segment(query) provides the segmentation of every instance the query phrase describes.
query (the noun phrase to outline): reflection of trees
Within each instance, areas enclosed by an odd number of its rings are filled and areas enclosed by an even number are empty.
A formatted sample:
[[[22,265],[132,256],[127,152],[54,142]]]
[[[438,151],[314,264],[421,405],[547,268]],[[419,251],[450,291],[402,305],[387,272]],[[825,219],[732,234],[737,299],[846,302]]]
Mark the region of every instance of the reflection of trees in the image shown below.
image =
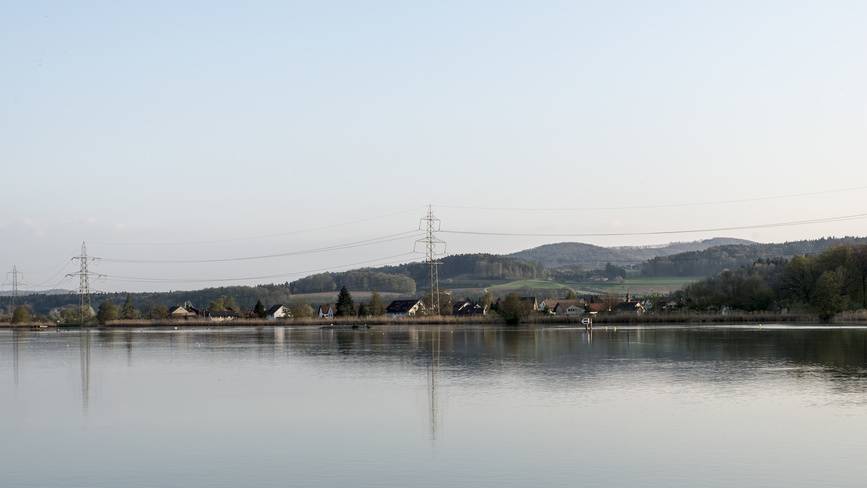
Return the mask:
[[[818,375],[841,391],[867,392],[867,330],[822,328],[751,329],[731,328],[595,328],[591,336],[581,328],[412,326],[404,327],[375,327],[369,330],[321,330],[315,327],[237,328],[132,331],[113,329],[94,331],[58,332],[60,340],[39,341],[39,352],[62,354],[79,341],[83,408],[89,407],[91,341],[97,343],[97,351],[126,351],[128,365],[132,364],[133,346],[139,358],[152,352],[161,354],[192,351],[225,360],[247,346],[279,361],[282,356],[308,357],[311,361],[332,360],[336,355],[355,366],[390,363],[399,368],[413,367],[427,374],[431,419],[431,433],[434,438],[441,419],[439,403],[443,381],[452,376],[491,377],[504,374],[525,376],[541,387],[558,388],[577,377],[590,381],[604,381],[627,365],[667,370],[688,381],[731,382],[758,375],[767,365],[783,367],[781,374],[814,378]],[[44,333],[12,331],[11,343],[14,381],[19,382],[19,370],[28,364],[19,357],[28,350],[22,346],[29,336],[36,342]]]

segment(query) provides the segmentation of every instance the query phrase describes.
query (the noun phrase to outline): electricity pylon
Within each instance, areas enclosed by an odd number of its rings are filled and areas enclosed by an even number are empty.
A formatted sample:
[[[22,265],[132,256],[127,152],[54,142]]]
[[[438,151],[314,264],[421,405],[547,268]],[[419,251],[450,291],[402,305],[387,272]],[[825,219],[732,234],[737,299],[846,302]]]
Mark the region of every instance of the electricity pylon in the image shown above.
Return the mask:
[[[93,273],[89,272],[88,266],[89,262],[95,261],[96,258],[87,256],[86,242],[82,242],[81,250],[81,254],[72,258],[73,261],[79,261],[80,269],[78,272],[65,275],[69,277],[79,276],[79,315],[80,323],[84,324],[86,315],[88,316],[91,309],[89,284],[90,282],[90,277]]]
[[[436,237],[435,232],[439,231],[441,227],[441,221],[433,213],[431,205],[428,205],[428,212],[420,221],[419,229],[425,231],[425,236],[417,240],[416,244],[425,244],[426,260],[429,266],[430,286],[431,296],[430,307],[434,310],[436,315],[440,315],[440,292],[438,280],[438,267],[440,263],[436,257],[446,254],[446,242]]]
[[[11,284],[12,288],[11,293],[11,307],[14,312],[18,295],[19,278],[22,276],[22,273],[17,270],[17,266],[13,265],[11,273],[10,271],[7,275],[11,275]]]

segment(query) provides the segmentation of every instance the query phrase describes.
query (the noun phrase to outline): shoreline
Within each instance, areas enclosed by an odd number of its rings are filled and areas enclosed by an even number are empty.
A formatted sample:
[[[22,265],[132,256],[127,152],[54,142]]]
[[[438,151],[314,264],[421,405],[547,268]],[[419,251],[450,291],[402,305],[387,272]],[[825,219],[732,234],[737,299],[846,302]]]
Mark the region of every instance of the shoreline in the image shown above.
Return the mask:
[[[483,325],[500,326],[509,325],[497,315],[482,317],[369,317],[365,318],[351,317],[337,317],[333,319],[287,319],[283,320],[241,319],[226,321],[192,320],[115,320],[104,325],[90,324],[85,328],[98,329],[169,328],[179,329],[198,328],[277,327],[324,327],[347,328],[353,326],[462,325],[485,326]],[[595,317],[592,323],[597,326],[686,325],[704,326],[725,325],[800,324],[821,325],[867,325],[867,314],[843,314],[828,322],[821,321],[817,315],[806,314],[751,313],[722,315],[700,314],[661,314],[655,315],[608,314]],[[522,321],[519,326],[570,325],[583,327],[581,317],[539,316]],[[16,324],[0,323],[0,329],[24,329],[41,330],[82,328],[77,324],[61,324],[46,322]]]

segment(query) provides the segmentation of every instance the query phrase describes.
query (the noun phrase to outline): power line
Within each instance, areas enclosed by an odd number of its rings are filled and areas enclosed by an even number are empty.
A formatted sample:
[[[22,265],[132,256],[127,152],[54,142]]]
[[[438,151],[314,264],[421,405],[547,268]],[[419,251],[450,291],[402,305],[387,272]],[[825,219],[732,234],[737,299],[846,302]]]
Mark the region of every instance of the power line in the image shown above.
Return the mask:
[[[604,207],[497,207],[462,205],[434,205],[435,208],[452,209],[466,209],[475,210],[498,211],[554,212],[563,211],[608,211],[654,209],[724,205],[804,197],[867,190],[867,186],[852,187],[797,193],[763,196],[738,199],[719,200],[713,201],[684,202],[644,205],[610,206]]]
[[[666,230],[638,232],[578,233],[524,233],[469,231],[463,230],[441,230],[442,233],[467,235],[506,237],[611,237],[659,235],[699,233],[782,227],[817,224],[855,220],[867,218],[867,213],[815,219],[759,224],[752,225],[694,229]]]
[[[110,281],[123,282],[156,283],[185,283],[218,282],[247,281],[254,280],[282,278],[293,275],[297,275],[328,271],[337,268],[357,266],[413,255],[417,255],[415,251],[363,261],[336,265],[323,268],[299,271],[290,271],[277,274],[228,278],[194,278],[190,279],[182,278],[154,278],[127,276],[107,275],[100,275]],[[406,261],[402,259],[396,262]],[[383,265],[394,263],[383,263]]]
[[[216,244],[266,239],[290,236],[305,233],[332,229],[360,223],[368,222],[398,215],[401,215],[417,211],[414,209],[403,210],[361,219],[328,225],[295,230],[281,233],[253,236],[247,236],[232,238],[208,240],[186,241],[140,242],[134,242],[90,241],[95,244],[110,246],[180,246],[193,245]]]
[[[403,232],[347,243],[316,248],[263,255],[235,257],[207,259],[131,259],[109,258],[101,257],[95,258],[105,262],[137,264],[196,264],[230,262],[271,259],[276,258],[309,254],[348,249],[395,241],[404,239],[418,232],[417,230]]]

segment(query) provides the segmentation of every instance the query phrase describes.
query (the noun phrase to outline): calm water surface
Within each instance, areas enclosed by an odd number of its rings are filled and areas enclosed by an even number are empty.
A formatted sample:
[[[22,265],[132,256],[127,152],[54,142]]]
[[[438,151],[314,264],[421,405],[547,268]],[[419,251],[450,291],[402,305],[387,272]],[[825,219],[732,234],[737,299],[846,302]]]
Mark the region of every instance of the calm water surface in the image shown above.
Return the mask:
[[[867,330],[840,328],[612,328],[593,331],[557,328],[410,328],[345,331],[275,327],[258,329],[100,331],[0,332],[0,487],[387,486],[592,486],[693,487],[697,486],[864,487],[867,481]]]

